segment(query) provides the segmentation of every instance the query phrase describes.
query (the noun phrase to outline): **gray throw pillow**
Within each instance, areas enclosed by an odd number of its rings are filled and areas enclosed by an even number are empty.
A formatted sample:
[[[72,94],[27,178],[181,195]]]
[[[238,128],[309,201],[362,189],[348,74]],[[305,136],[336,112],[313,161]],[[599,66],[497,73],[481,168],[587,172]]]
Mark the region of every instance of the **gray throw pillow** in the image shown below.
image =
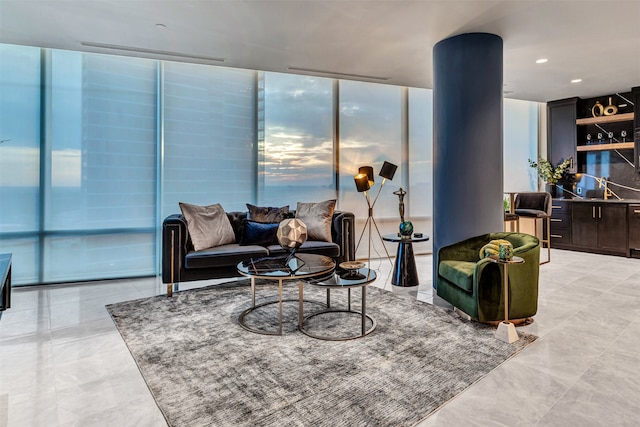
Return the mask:
[[[234,232],[228,217],[220,204],[215,204],[207,206],[199,206],[180,202],[179,205],[182,212],[187,221],[188,230],[195,250],[197,251],[213,247],[236,242]]]
[[[296,217],[302,220],[307,227],[307,232],[308,240],[325,241],[332,242],[331,229],[332,219],[335,209],[336,199],[315,203],[305,203],[297,202]]]
[[[253,221],[265,223],[278,223],[289,217],[289,206],[277,207],[262,207],[251,205],[253,204],[246,204],[248,210],[247,219]]]

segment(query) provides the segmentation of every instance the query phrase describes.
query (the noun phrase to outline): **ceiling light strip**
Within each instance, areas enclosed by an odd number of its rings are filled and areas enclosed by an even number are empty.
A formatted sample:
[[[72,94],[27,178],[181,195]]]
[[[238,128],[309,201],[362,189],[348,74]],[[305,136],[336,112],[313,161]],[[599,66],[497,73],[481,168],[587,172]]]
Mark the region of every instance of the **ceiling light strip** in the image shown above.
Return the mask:
[[[388,77],[384,77],[364,75],[356,74],[331,71],[307,68],[288,66],[286,70],[294,71],[298,71],[314,73],[346,77],[363,78],[368,79],[386,81],[391,79]]]
[[[226,58],[209,57],[205,56],[192,55],[176,52],[150,49],[126,46],[89,42],[80,42],[81,45],[88,47],[134,52],[176,57],[182,58],[203,60],[221,62],[225,62]]]

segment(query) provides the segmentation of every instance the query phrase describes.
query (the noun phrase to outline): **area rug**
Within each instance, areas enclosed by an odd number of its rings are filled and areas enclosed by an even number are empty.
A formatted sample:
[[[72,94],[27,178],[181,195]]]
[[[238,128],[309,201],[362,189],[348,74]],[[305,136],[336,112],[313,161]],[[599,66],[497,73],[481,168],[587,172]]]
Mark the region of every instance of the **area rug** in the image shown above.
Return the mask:
[[[175,293],[173,297],[160,296],[108,305],[108,309],[160,408],[170,426],[412,426],[534,341],[536,336],[520,333],[520,340],[510,345],[494,339],[494,328],[466,321],[439,307],[372,287],[367,290],[367,311],[377,322],[377,328],[366,337],[348,341],[321,341],[302,334],[297,328],[298,302],[285,303],[283,336],[271,336],[256,334],[241,328],[237,320],[240,313],[250,306],[250,289],[246,280]],[[312,317],[307,327],[317,333],[338,334],[358,330],[359,316],[337,314]],[[254,327],[276,330],[278,304],[265,306],[247,316],[247,323]],[[257,287],[258,302],[277,297],[276,285],[263,284]],[[325,291],[306,285],[304,300],[325,302]],[[346,305],[346,291],[334,290],[331,294],[332,306]],[[297,285],[285,285],[285,298],[297,298]],[[319,304],[305,303],[305,315],[322,308]],[[353,307],[360,301],[360,290],[353,290]]]

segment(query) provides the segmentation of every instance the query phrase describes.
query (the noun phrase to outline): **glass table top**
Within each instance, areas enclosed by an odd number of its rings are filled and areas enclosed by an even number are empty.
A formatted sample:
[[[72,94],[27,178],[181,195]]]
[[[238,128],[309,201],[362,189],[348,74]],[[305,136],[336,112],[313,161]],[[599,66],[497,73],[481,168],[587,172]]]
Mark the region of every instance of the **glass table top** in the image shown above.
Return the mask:
[[[332,258],[325,256],[313,254],[298,254],[290,259],[286,256],[254,258],[240,262],[237,266],[238,272],[243,275],[271,279],[282,279],[286,278],[293,279],[315,277],[327,275],[334,271],[336,263]]]
[[[377,278],[375,271],[365,267],[363,267],[358,269],[348,270],[337,268],[332,276],[308,280],[307,283],[317,286],[328,288],[345,288],[365,286],[375,281]]]

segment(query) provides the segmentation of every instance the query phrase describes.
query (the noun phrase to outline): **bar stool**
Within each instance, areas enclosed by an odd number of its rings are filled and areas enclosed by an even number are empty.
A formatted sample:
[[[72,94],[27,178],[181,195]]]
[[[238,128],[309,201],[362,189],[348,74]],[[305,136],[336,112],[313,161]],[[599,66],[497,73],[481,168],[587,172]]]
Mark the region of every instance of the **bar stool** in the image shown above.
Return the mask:
[[[533,218],[536,224],[538,219],[544,221],[546,218],[546,239],[544,229],[540,241],[543,248],[545,243],[548,251],[548,260],[540,263],[543,264],[550,262],[550,221],[552,213],[552,197],[550,193],[544,192],[522,192],[515,195],[514,210],[515,214],[521,217]]]
[[[519,221],[519,216],[514,213],[514,199],[517,192],[506,192],[503,194],[508,194],[509,198],[509,211],[505,211],[504,220],[505,225],[504,227],[504,231],[514,232],[514,224],[515,226],[515,232],[520,232]],[[510,228],[507,231],[507,222]]]
[[[515,232],[519,232],[520,231],[519,222],[519,215],[509,212],[505,212],[504,216],[505,228],[504,232],[505,231],[513,232],[514,230],[514,224],[515,226]],[[507,230],[506,228],[508,223],[509,229]]]

